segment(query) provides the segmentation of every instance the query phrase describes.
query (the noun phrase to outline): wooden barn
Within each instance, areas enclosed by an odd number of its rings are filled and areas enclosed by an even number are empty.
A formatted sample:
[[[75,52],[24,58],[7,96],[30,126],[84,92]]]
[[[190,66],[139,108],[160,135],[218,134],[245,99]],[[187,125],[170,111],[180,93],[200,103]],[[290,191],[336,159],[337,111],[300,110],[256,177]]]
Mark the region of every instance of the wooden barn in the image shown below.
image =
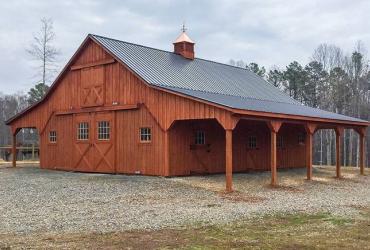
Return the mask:
[[[174,51],[170,52],[95,35],[88,35],[52,85],[46,96],[40,101],[7,121],[13,134],[13,145],[16,145],[16,133],[23,128],[33,128],[38,130],[40,137],[40,168],[72,171],[170,176],[215,173],[226,173],[226,190],[232,191],[232,173],[254,170],[270,170],[272,174],[272,185],[277,184],[277,168],[307,168],[307,178],[312,179],[312,137],[318,129],[335,129],[337,141],[336,147],[337,167],[336,176],[340,178],[341,138],[344,128],[352,128],[360,134],[360,168],[363,175],[365,164],[365,131],[368,125],[367,121],[304,106],[248,70],[195,57],[194,43],[183,31],[174,43]],[[17,164],[14,156],[13,165]]]

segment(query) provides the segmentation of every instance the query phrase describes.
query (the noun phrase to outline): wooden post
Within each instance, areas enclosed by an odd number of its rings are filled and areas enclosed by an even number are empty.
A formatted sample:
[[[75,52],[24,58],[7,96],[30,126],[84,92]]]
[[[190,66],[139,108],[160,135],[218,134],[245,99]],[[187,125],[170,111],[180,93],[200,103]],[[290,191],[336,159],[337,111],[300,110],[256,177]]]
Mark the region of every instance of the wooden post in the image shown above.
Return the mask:
[[[359,157],[360,163],[359,161],[360,173],[361,175],[365,175],[365,141],[366,131],[366,127],[357,127],[355,129],[359,135]]]
[[[16,133],[14,133],[12,137],[12,166],[15,167],[16,167],[17,149],[16,151]]]
[[[169,175],[170,177],[170,154],[169,143],[170,145],[169,138],[169,130],[166,130],[164,136],[164,176],[168,177]]]
[[[306,158],[307,176],[307,180],[312,180],[312,141],[313,135],[311,133],[307,133],[306,136]]]
[[[360,148],[359,146],[360,160],[360,164],[359,162],[360,168],[360,173],[361,175],[365,175],[365,144],[365,136],[364,134],[360,134],[359,140]]]
[[[316,129],[316,125],[314,124],[308,123],[305,125],[306,135],[306,158],[307,176],[307,180],[312,180],[312,158],[313,160],[312,154],[313,148],[312,150],[313,144],[313,134],[314,134]]]
[[[271,184],[272,186],[276,186],[277,184],[277,151],[276,142],[277,134],[282,124],[282,122],[278,121],[268,121],[267,124],[270,129],[270,157],[271,177]]]
[[[33,143],[32,145],[32,160],[36,159],[35,158],[35,147]]]
[[[337,178],[341,178],[341,138],[343,133],[343,129],[342,127],[338,127],[335,129],[336,133],[336,176]]]
[[[232,153],[232,134],[233,130],[229,129],[226,129],[225,132],[226,149],[225,162],[226,167],[225,171],[226,177],[226,190],[227,192],[231,192],[233,191],[232,184],[232,174],[233,170]]]
[[[270,135],[271,133],[271,142],[270,146],[271,152],[270,151],[271,157],[271,184],[272,186],[276,186],[277,184],[277,159],[276,154],[277,156],[276,149],[276,140],[277,134],[275,131],[271,130]]]

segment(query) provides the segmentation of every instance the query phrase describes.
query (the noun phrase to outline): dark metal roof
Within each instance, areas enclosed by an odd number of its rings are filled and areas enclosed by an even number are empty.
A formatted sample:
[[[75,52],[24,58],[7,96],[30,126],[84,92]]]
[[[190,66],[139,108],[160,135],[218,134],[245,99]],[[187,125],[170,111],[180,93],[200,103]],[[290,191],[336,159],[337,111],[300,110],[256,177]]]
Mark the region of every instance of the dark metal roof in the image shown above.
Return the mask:
[[[139,45],[111,39],[99,36],[93,35],[95,39],[141,77],[148,83],[159,86],[180,88],[244,97],[290,103],[297,103],[296,101],[280,91],[270,84],[250,71],[246,69],[196,58],[193,60],[186,59],[180,55],[170,52],[151,48]]]
[[[222,94],[210,93],[200,91],[196,91],[171,87],[165,87],[167,89],[214,103],[222,105],[228,107],[236,109],[248,110],[281,114],[285,114],[302,116],[331,119],[347,121],[364,122],[363,120],[327,111],[302,105],[270,101],[266,100],[261,100],[249,98],[245,98],[236,96],[226,96]]]
[[[283,92],[249,70],[220,63],[197,58],[190,60],[174,53],[104,37],[95,35],[90,35],[97,41],[149,84],[224,106],[237,109],[303,116],[357,122],[368,122],[363,120],[305,106],[293,99]]]

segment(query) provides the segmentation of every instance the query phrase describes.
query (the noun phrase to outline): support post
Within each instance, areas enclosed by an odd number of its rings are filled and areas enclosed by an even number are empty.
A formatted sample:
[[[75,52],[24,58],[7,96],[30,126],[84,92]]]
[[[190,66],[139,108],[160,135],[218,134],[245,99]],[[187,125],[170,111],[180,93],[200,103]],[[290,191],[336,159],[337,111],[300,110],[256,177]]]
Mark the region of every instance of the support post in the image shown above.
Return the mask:
[[[336,133],[336,176],[337,178],[341,178],[341,139],[344,129],[342,127],[338,127],[335,129]]]
[[[307,133],[306,136],[306,158],[307,176],[307,180],[312,180],[312,142],[313,134],[309,133]]]
[[[35,160],[35,146],[36,145],[32,144],[32,160]]]
[[[16,167],[17,149],[16,151],[16,134],[15,132],[12,136],[12,166],[15,167]]]
[[[170,176],[170,159],[169,138],[169,130],[166,130],[164,136],[164,176],[166,176],[166,177]]]
[[[226,190],[227,192],[231,192],[233,191],[232,184],[232,175],[233,169],[232,150],[232,136],[233,130],[229,129],[226,129],[225,132],[226,149],[225,162],[226,167],[225,171],[226,177]]]
[[[282,122],[278,121],[268,121],[267,124],[270,129],[270,157],[271,177],[271,185],[275,187],[278,183],[277,178],[277,151],[276,142],[277,134],[282,124]]]
[[[359,162],[360,168],[360,173],[361,175],[365,175],[365,144],[365,136],[364,134],[360,134],[359,140],[360,146],[359,150],[360,156],[360,164]]]
[[[308,123],[305,125],[306,135],[306,158],[307,176],[307,180],[312,180],[312,162],[313,156],[312,158],[313,144],[313,136],[315,132],[317,126],[314,124]]]
[[[354,129],[356,130],[356,131],[359,135],[359,157],[360,163],[359,161],[360,173],[361,175],[365,175],[365,145],[366,127],[359,127]]]
[[[271,137],[271,141],[270,145],[271,151],[271,172],[271,184],[272,186],[276,186],[277,184],[277,158],[276,145],[276,141],[277,133],[274,131],[272,129],[270,133]]]

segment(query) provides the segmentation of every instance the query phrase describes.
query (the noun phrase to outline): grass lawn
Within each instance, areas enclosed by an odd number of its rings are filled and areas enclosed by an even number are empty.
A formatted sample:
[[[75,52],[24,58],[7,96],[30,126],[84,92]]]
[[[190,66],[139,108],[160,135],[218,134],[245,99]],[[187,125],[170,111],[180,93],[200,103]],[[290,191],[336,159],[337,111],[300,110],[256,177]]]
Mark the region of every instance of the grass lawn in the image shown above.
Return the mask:
[[[71,248],[78,249],[85,248],[134,249],[370,249],[370,208],[359,208],[362,214],[354,219],[349,219],[333,216],[327,213],[307,214],[278,215],[215,226],[201,226],[193,225],[174,230],[166,229],[151,231],[135,231],[101,234],[66,234],[50,235],[42,233],[24,236],[16,235],[0,235],[0,249],[24,248],[26,246],[30,248]]]

